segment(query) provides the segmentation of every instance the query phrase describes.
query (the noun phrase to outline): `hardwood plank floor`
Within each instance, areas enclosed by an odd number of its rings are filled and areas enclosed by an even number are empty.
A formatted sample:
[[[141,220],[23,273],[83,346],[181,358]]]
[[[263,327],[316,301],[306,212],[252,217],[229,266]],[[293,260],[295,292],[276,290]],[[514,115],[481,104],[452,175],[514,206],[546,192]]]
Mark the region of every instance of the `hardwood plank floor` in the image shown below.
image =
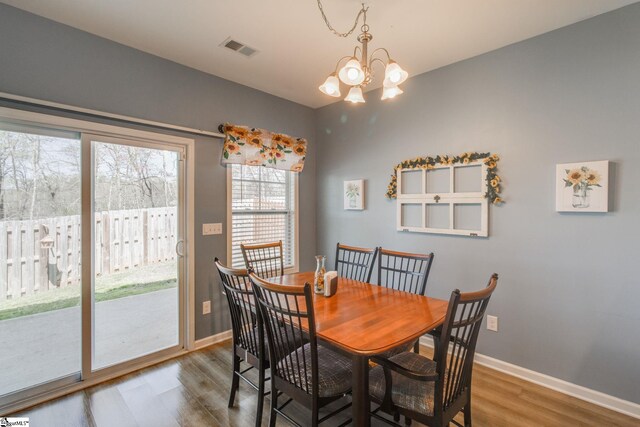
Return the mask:
[[[222,343],[58,399],[29,409],[12,416],[27,416],[34,427],[58,426],[84,426],[99,427],[116,425],[120,427],[135,426],[171,427],[180,426],[229,426],[254,427],[256,392],[241,381],[234,408],[227,408],[231,366],[231,344]],[[618,426],[623,427],[640,426],[639,420],[611,411],[476,364],[474,368],[472,413],[475,427],[530,426]],[[292,404],[287,408],[296,420],[304,420],[308,412],[302,407]],[[263,426],[268,424],[268,398],[265,404]],[[348,412],[344,417],[325,422],[328,427],[348,417]],[[372,426],[387,425],[373,419]],[[421,352],[428,355],[431,350],[423,346]],[[279,419],[278,426],[289,426],[285,421]]]

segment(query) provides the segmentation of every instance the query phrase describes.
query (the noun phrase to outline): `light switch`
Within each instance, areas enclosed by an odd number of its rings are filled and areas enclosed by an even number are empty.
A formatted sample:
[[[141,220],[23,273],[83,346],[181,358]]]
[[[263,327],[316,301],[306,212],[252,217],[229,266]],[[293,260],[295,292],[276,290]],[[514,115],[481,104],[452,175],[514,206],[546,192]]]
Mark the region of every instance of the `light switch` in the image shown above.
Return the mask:
[[[487,318],[487,329],[493,331],[498,332],[498,317],[496,316],[487,315],[486,320]]]
[[[213,235],[222,234],[222,224],[220,223],[210,223],[208,224],[203,224],[203,228],[202,233],[204,235]]]

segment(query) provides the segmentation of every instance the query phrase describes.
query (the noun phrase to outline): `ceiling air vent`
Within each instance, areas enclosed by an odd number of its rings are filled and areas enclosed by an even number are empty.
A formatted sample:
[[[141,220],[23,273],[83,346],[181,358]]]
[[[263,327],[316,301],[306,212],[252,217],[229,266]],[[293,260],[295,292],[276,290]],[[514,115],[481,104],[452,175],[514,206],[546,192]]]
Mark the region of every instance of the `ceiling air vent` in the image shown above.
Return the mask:
[[[229,37],[221,43],[220,46],[229,49],[238,53],[246,57],[250,57],[258,53],[258,50],[248,46],[238,41]]]

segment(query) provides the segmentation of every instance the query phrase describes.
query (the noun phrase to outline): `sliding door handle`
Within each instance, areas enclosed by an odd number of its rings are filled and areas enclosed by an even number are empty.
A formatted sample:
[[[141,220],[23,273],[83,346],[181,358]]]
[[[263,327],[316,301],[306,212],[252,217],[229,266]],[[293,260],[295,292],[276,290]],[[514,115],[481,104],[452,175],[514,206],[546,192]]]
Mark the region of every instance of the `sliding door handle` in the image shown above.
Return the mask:
[[[179,239],[181,240],[178,240],[175,247],[175,251],[177,255],[181,258],[185,257],[184,256],[184,254],[182,251],[184,244],[184,239]]]

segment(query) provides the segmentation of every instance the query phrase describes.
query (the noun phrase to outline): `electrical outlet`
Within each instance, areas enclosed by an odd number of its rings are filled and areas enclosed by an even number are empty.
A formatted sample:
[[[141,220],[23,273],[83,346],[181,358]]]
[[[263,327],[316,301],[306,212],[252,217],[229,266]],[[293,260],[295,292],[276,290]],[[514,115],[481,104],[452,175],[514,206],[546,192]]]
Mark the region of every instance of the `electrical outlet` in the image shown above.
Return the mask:
[[[213,235],[222,234],[222,224],[220,223],[212,223],[208,224],[203,224],[203,227],[202,234],[206,236],[207,235]]]
[[[204,314],[202,315],[211,313],[211,301],[207,300],[209,301],[204,301],[202,305],[202,312]]]
[[[493,331],[498,332],[498,317],[496,316],[487,315],[486,320],[487,318],[487,329]]]

